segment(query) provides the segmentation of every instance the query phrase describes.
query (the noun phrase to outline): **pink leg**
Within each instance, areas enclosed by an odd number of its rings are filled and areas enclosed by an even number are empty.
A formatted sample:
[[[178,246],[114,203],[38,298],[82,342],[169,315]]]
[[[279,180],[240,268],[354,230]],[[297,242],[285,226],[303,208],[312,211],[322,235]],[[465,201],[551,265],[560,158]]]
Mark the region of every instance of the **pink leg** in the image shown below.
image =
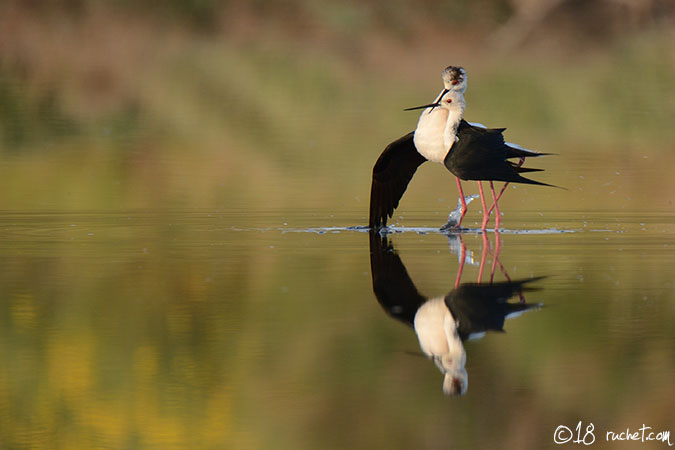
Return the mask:
[[[492,181],[490,181],[490,187],[493,200],[493,206],[495,210],[496,215],[495,226],[495,231],[497,231],[500,227],[501,220],[501,216],[500,211],[498,205],[498,199],[495,193],[494,186]],[[489,213],[488,211],[488,215],[489,215],[492,209],[492,207],[491,207]]]
[[[489,220],[489,212],[488,214],[485,198],[483,189],[481,181],[478,181],[480,197],[483,211],[483,219],[481,227],[481,230],[485,231]]]
[[[511,279],[508,273],[500,261],[498,256],[501,248],[501,242],[499,232],[495,232],[496,236],[496,260],[497,264],[500,269],[500,270],[504,275],[507,281],[511,282]]]
[[[509,184],[509,182],[506,182],[503,186],[502,188],[497,196],[497,201],[500,199],[505,190]],[[518,164],[517,163],[517,167],[521,167],[524,163],[525,161],[525,157],[521,157]],[[489,208],[489,212],[490,214],[495,206],[495,203]]]
[[[460,217],[458,222],[455,226],[455,228],[460,228],[461,224],[462,221],[466,213],[468,208],[466,203],[465,198],[461,184],[460,179],[456,177],[456,180],[458,188],[460,199],[462,206]]]
[[[509,184],[509,182],[506,182],[503,186],[496,198],[498,202],[505,190]],[[494,203],[490,206],[489,211],[490,214],[495,207],[495,205]]]
[[[503,266],[499,260],[499,254],[501,250],[501,244],[500,235],[498,229],[495,229],[495,234],[496,238],[495,245],[495,249],[491,272],[490,282],[493,282],[496,267],[498,264],[500,268],[505,274],[506,278],[510,280],[503,267]]]
[[[495,231],[496,239],[495,259],[501,271],[504,275],[507,281],[511,283],[511,278],[506,270],[502,264],[499,260],[498,256],[501,248],[501,243],[499,231]],[[520,303],[527,303],[525,298],[522,289],[518,292]]]
[[[478,284],[480,284],[482,280],[483,270],[484,272],[485,261],[489,248],[490,244],[486,233],[483,233],[482,236],[483,241],[483,245],[481,257],[481,262],[479,268],[478,280]]]
[[[460,235],[460,243],[461,247],[460,258],[460,262],[456,279],[454,288],[456,289],[459,287],[460,282],[464,266],[466,257],[466,247]]]
[[[495,269],[496,269],[498,253],[496,251],[493,256],[493,258],[490,275],[490,283],[493,283],[494,279]]]

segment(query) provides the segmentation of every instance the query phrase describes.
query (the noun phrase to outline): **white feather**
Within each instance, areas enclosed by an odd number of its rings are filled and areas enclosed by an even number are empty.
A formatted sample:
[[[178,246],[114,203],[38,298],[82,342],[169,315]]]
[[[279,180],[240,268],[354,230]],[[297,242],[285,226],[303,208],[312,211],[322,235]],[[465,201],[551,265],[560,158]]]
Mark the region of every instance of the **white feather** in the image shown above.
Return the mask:
[[[519,145],[514,143],[506,142],[506,145],[516,149],[531,153],[535,155],[538,155],[539,153],[535,151],[528,149],[525,148]]]
[[[456,132],[465,108],[465,101],[461,92],[450,91],[438,97],[438,106],[427,108],[420,116],[414,137],[414,143],[417,151],[429,161],[443,163],[446,156],[456,141]]]

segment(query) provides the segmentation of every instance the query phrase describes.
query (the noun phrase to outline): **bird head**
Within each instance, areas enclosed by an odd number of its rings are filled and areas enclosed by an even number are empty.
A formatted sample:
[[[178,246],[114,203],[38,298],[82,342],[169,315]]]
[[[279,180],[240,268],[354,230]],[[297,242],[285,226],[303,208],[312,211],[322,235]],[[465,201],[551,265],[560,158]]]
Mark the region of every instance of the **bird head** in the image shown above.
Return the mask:
[[[464,100],[463,91],[459,91],[445,88],[441,93],[436,102],[429,104],[419,106],[405,109],[404,111],[409,111],[414,110],[431,108],[429,112],[430,113],[437,107],[443,108],[456,115],[462,116],[466,105]]]
[[[463,67],[455,66],[447,66],[442,72],[442,78],[444,85],[445,89],[459,92],[463,93],[467,87],[467,77],[466,72]]]
[[[462,109],[462,113],[465,105],[463,95],[467,87],[467,79],[466,72],[462,67],[456,66],[447,66],[442,73],[442,77],[444,85],[444,89],[434,103],[424,105],[405,109],[407,111],[430,108],[432,112],[436,107],[444,107],[450,110]]]

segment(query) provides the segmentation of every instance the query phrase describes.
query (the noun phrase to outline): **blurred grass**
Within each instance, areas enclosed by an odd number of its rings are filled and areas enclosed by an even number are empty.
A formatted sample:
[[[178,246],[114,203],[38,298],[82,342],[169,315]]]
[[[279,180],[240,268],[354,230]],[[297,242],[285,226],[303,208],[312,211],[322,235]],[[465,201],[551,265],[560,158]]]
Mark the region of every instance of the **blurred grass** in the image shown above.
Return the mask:
[[[463,63],[469,71],[467,119],[508,128],[508,139],[540,150],[559,153],[557,173],[578,171],[574,159],[629,160],[645,156],[670,161],[675,129],[669,125],[675,114],[675,48],[672,30],[663,27],[616,39],[608,46],[558,58],[523,52],[501,55],[437,33],[421,46],[391,37],[379,38],[369,31],[360,38],[330,34],[308,42],[282,30],[252,22],[250,33],[232,32],[219,28],[198,32],[154,21],[83,3],[78,19],[55,20],[49,13],[31,14],[20,8],[5,16],[16,32],[12,45],[5,43],[0,62],[0,155],[4,155],[2,205],[8,209],[106,209],[158,207],[210,207],[225,200],[234,205],[285,206],[299,202],[308,209],[328,204],[367,201],[369,170],[383,145],[414,127],[416,118],[400,109],[432,97],[438,86],[438,71],[448,63]],[[570,187],[568,177],[552,181]],[[329,9],[321,12],[343,20]],[[49,160],[61,168],[53,173]],[[205,12],[215,6],[204,1]]]
[[[148,126],[160,145],[179,137],[198,142],[238,137],[253,147],[268,144],[254,139],[266,139],[283,144],[273,154],[299,150],[298,137],[307,133],[330,140],[342,132],[356,133],[359,122],[369,122],[374,111],[396,111],[408,98],[429,97],[438,83],[421,84],[384,66],[360,68],[350,57],[316,51],[286,42],[272,43],[265,41],[230,42],[226,37],[207,39],[185,36],[169,40],[160,57],[136,71],[133,66],[115,67],[116,61],[103,68],[111,86],[88,87],[96,67],[87,67],[87,61],[78,61],[70,79],[37,80],[20,76],[20,66],[0,65],[0,93],[3,152],[41,146],[45,141],[73,136],[96,136],[104,126],[113,136]],[[582,140],[587,145],[660,147],[673,140],[674,131],[667,124],[675,112],[675,95],[671,81],[675,75],[675,51],[670,34],[656,33],[616,42],[607,53],[582,56],[580,61],[537,60],[520,57],[477,62],[478,71],[468,65],[471,87],[467,94],[469,102],[468,115],[477,115],[488,122],[509,120],[514,126],[565,144]],[[166,37],[159,35],[146,44],[127,43],[150,48]],[[119,90],[128,94],[114,97],[112,109],[105,99]],[[144,55],[138,54],[131,63],[139,65]],[[58,73],[57,66],[39,70]],[[320,113],[327,114],[330,120],[317,120]],[[435,73],[425,75],[425,79],[436,79]],[[67,67],[69,61],[53,61]],[[290,139],[293,145],[283,146]]]
[[[109,93],[78,89],[78,77],[33,85],[5,68],[0,85],[2,153],[2,204],[5,209],[59,209],[78,210],[211,207],[287,208],[292,206],[329,210],[335,205],[366,210],[371,166],[384,145],[415,126],[416,117],[400,110],[436,94],[438,68],[449,62],[444,58],[420,80],[379,66],[361,67],[352,60],[279,41],[201,39],[177,36],[164,38],[163,54],[137,70],[125,65],[124,75],[110,85],[113,92],[126,92],[97,107],[96,95],[109,99]],[[669,122],[675,115],[675,66],[665,55],[673,55],[673,45],[658,34],[618,43],[602,57],[587,57],[587,62],[547,61],[541,64],[523,57],[467,65],[470,74],[466,119],[508,128],[507,139],[539,150],[561,154],[537,164],[546,169],[546,181],[576,190],[578,176],[595,176],[581,185],[587,192],[600,189],[619,172],[624,173],[619,193],[660,204],[670,199],[657,183],[644,183],[644,175],[661,180],[662,185],[672,185],[672,179],[657,169],[674,161],[670,149],[675,133]],[[425,167],[429,181],[414,182],[406,199],[426,210],[436,209],[436,203],[424,203],[429,186],[447,182],[444,172]],[[544,193],[534,208],[553,202],[577,209],[577,197]],[[608,207],[605,200],[587,195],[586,208]],[[80,65],[72,74],[88,71]]]

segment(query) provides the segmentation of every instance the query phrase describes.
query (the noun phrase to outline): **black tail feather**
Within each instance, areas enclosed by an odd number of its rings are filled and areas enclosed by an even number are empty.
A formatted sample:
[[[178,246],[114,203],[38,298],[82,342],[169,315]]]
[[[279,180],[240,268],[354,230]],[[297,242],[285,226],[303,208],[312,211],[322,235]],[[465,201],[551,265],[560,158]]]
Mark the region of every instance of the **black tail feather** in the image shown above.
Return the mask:
[[[507,181],[511,182],[515,182],[519,183],[537,185],[559,188],[561,187],[529,179],[521,176],[515,173],[514,178],[515,179],[509,180]],[[503,180],[506,181],[508,180]]]
[[[532,168],[518,167],[517,166],[513,168],[519,173],[534,172],[540,172],[545,170],[543,169]]]

